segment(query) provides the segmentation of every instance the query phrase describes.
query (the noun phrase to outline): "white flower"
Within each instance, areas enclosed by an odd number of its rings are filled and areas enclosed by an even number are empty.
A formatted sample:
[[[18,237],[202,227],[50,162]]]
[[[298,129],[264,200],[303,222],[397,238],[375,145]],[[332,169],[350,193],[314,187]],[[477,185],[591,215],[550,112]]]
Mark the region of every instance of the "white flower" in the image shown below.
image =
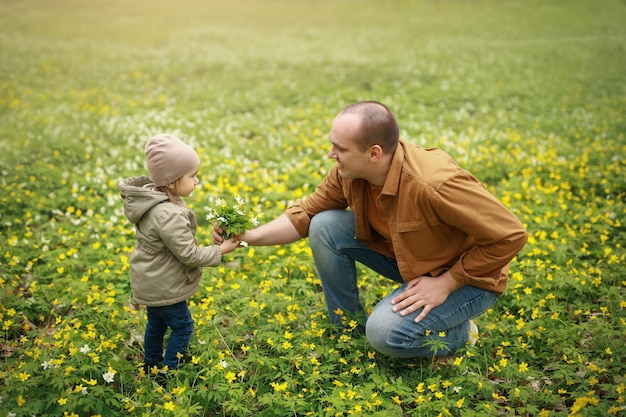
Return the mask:
[[[228,367],[228,363],[226,361],[222,359],[221,361],[220,359],[219,365],[223,367],[221,368],[225,368],[224,369]]]
[[[91,350],[89,346],[87,345],[89,344],[85,344],[81,349],[80,347],[80,352],[84,354],[88,353]]]
[[[228,224],[228,222],[226,218],[222,217],[218,217],[217,220],[223,223]]]
[[[236,196],[234,197],[237,202],[237,203],[242,205],[245,204],[245,199],[242,198],[238,196]]]
[[[218,206],[222,206],[226,204],[225,202],[226,201],[220,198],[218,198],[215,200],[215,204]]]
[[[114,378],[115,372],[113,371],[108,371],[104,373],[103,372],[102,376],[105,382],[109,383],[113,383],[114,382]]]
[[[52,366],[51,362],[45,361],[41,364],[41,367],[45,370],[46,370]]]
[[[239,245],[243,247],[248,247],[248,243],[245,241],[241,241],[240,240]]]
[[[259,221],[257,217],[252,217],[251,219],[251,223],[255,226],[259,225]]]

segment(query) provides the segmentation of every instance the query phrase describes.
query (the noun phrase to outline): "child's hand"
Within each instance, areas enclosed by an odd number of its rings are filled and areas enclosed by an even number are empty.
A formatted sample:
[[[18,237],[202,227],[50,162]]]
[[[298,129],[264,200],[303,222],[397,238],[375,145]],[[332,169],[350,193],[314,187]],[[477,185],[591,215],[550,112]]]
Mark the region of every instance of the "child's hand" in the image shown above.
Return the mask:
[[[221,254],[226,254],[231,252],[241,246],[241,241],[234,237],[233,238],[229,238],[225,240],[219,245],[221,250]]]
[[[219,226],[217,222],[216,222],[212,225],[214,226],[213,231],[213,240],[214,244],[219,245],[221,245],[224,241],[224,239],[222,235],[226,230],[226,229]]]

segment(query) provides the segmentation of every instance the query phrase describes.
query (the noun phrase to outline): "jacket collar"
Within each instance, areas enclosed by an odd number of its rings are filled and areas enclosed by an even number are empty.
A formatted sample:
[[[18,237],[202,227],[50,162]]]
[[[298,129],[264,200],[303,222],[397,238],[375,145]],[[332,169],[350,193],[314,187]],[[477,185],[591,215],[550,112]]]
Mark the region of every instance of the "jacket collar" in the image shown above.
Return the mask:
[[[399,192],[400,180],[405,153],[404,147],[406,143],[402,140],[400,140],[392,158],[392,161],[389,168],[381,194],[392,196],[397,196]]]

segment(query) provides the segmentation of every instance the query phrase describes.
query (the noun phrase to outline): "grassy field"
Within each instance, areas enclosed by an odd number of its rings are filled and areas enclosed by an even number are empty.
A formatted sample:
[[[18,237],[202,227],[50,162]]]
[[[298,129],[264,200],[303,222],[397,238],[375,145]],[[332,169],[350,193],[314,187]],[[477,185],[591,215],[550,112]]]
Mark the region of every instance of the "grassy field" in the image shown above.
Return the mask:
[[[625,1],[367,0],[205,0],[54,0],[0,0],[0,416],[447,416],[626,416],[626,274],[626,179],[626,5]],[[145,313],[129,302],[128,256],[134,245],[134,229],[124,217],[117,184],[124,177],[145,174],[142,149],[149,136],[163,131],[175,134],[197,147],[202,160],[200,186],[187,200],[200,220],[199,243],[210,244],[211,225],[205,219],[217,198],[242,197],[268,221],[294,200],[309,194],[330,166],[327,134],[333,117],[345,104],[364,99],[382,100],[397,115],[404,138],[420,145],[440,147],[454,156],[522,219],[530,234],[529,242],[513,263],[510,287],[493,309],[477,319],[481,340],[444,360],[395,360],[374,352],[365,339],[330,335],[321,288],[306,240],[282,247],[240,249],[219,268],[206,268],[200,290],[190,301],[197,328],[191,344],[192,363],[176,372],[172,383],[164,390],[140,370]],[[393,288],[392,283],[364,269],[360,283],[364,304],[370,308]]]

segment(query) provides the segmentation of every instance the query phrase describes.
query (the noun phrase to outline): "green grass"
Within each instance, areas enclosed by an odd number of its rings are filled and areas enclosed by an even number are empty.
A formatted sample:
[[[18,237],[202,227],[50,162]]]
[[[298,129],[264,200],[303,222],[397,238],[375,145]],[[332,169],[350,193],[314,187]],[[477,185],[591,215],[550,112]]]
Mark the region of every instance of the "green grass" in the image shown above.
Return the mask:
[[[622,1],[501,1],[245,0],[239,1],[3,0],[0,11],[0,416],[60,415],[341,416],[353,415],[404,416],[600,416],[625,414],[626,303],[625,299],[626,137],[626,4]],[[128,255],[134,244],[134,230],[124,217],[116,183],[124,177],[144,174],[143,145],[152,134],[165,131],[179,135],[200,150],[202,185],[188,199],[200,221],[199,242],[210,244],[210,226],[205,220],[216,197],[242,196],[271,220],[293,200],[309,194],[333,161],[326,160],[330,122],[342,107],[361,98],[384,101],[396,113],[405,139],[426,146],[439,146],[457,158],[522,219],[530,234],[529,242],[513,263],[510,287],[494,308],[478,319],[482,339],[444,361],[389,359],[375,352],[364,339],[330,335],[320,286],[306,241],[286,246],[238,250],[222,268],[206,268],[200,290],[190,303],[197,325],[191,348],[195,365],[177,371],[173,384],[163,391],[138,371],[145,314],[129,303]],[[364,269],[360,284],[365,305],[370,309],[394,285]],[[114,372],[113,384],[102,376]]]

